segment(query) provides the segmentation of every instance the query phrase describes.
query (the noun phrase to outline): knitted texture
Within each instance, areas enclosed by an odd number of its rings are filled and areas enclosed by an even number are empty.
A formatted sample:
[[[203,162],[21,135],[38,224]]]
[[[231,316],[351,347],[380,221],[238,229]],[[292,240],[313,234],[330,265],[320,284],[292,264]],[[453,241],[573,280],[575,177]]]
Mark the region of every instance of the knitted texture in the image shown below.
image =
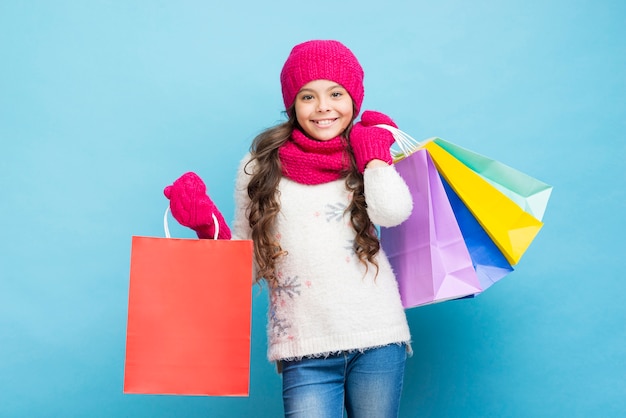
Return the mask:
[[[360,121],[354,125],[350,133],[350,141],[354,154],[358,170],[363,173],[367,164],[371,161],[375,159],[381,160],[389,164],[392,163],[390,148],[394,141],[393,135],[385,129],[374,126],[380,124],[385,124],[398,128],[391,118],[379,112],[366,110],[363,114]]]
[[[349,159],[343,139],[339,136],[327,141],[318,141],[308,138],[299,129],[294,129],[291,139],[284,144],[279,150],[279,157],[281,162],[283,175],[288,178],[299,183],[310,185],[321,184],[341,178],[349,167]]]
[[[363,84],[364,72],[355,55],[345,46],[338,41],[330,40],[313,40],[296,45],[291,51],[282,69],[280,77],[285,108],[288,109],[294,102],[297,94],[304,85],[315,80],[325,79],[338,83],[347,90],[355,104],[356,108],[355,115],[358,115],[364,96],[364,89]]]
[[[383,249],[377,256],[379,270],[370,265],[368,270],[359,262],[352,245],[356,235],[346,210],[353,198],[342,179],[318,185],[304,185],[284,178],[279,182],[280,213],[276,218],[274,235],[287,254],[277,260],[276,273],[278,282],[269,289],[270,305],[268,312],[268,358],[272,361],[280,359],[297,359],[307,356],[323,356],[345,350],[358,350],[410,341],[410,333],[393,272]],[[393,226],[405,220],[411,214],[411,194],[393,165],[369,170],[363,175],[368,214],[373,221],[383,226]],[[236,185],[233,236],[237,239],[249,239],[251,235],[247,212],[250,199],[247,193],[247,186],[251,173],[255,173],[255,163],[248,164],[249,154],[242,162]]]
[[[231,232],[221,213],[206,192],[206,186],[200,177],[192,171],[184,174],[171,185],[166,187],[164,191],[165,196],[170,200],[170,209],[175,219],[182,225],[190,228],[194,230],[199,238],[204,239],[210,239],[214,238],[215,230],[213,215],[217,218],[219,226],[218,239],[231,239]]]

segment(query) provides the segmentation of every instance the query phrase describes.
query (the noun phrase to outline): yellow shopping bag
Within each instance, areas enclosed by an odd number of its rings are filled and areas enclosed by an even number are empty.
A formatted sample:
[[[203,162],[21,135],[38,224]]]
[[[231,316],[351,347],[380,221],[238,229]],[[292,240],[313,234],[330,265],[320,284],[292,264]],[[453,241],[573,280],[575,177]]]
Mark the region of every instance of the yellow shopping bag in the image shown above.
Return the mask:
[[[498,247],[511,265],[516,265],[543,225],[543,223],[523,210],[518,205],[472,170],[445,150],[434,141],[430,141],[422,145],[428,151],[439,172],[471,212],[492,240]]]

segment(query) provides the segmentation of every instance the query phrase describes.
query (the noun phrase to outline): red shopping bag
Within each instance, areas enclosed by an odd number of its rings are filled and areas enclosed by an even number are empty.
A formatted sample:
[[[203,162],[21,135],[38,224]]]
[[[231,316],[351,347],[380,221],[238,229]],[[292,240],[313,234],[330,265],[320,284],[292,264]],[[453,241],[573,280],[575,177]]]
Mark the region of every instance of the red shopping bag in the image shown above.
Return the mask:
[[[133,236],[132,241],[124,385],[124,393],[145,394],[211,395],[248,396],[249,390],[252,271],[252,242],[245,240],[208,240],[157,238]]]

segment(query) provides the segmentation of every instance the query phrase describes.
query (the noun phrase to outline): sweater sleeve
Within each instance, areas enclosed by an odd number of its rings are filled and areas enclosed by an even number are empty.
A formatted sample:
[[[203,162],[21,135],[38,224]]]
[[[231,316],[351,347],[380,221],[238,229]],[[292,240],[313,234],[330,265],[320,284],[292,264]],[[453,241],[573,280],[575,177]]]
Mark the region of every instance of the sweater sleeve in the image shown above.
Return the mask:
[[[412,197],[408,187],[393,165],[392,166],[369,168],[364,171],[364,192],[367,204],[367,211],[370,218],[373,223],[384,227],[390,227],[398,225],[405,221],[411,214],[413,207]]]
[[[251,230],[248,219],[248,208],[250,201],[247,190],[247,187],[250,180],[252,166],[247,163],[251,160],[249,152],[241,161],[239,167],[235,184],[234,198],[235,208],[234,218],[232,231],[233,239],[239,239],[244,240],[251,239]]]
[[[248,208],[250,201],[247,188],[254,169],[254,162],[250,163],[251,157],[249,153],[241,160],[239,167],[235,184],[235,194],[234,198],[235,204],[235,211],[232,232],[232,239],[247,240],[252,240],[251,229],[249,225]],[[253,281],[257,279],[258,266],[255,259],[253,262]]]

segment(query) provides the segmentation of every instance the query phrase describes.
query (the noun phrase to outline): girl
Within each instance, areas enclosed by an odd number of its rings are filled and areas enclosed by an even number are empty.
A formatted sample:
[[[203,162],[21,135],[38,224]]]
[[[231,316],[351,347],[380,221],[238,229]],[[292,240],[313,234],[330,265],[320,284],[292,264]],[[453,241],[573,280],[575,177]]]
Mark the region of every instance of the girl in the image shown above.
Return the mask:
[[[391,134],[376,124],[395,125],[391,119],[379,112],[365,111],[360,122],[352,125],[360,110],[364,95],[363,70],[353,53],[340,42],[329,40],[313,40],[295,46],[285,62],[280,78],[288,121],[267,130],[256,137],[241,164],[236,184],[236,210],[232,236],[237,239],[252,239],[254,243],[256,281],[264,279],[270,289],[270,306],[268,317],[268,359],[277,362],[282,373],[285,417],[343,417],[344,407],[350,417],[397,417],[406,358],[409,351],[410,333],[393,272],[378,239],[375,225],[394,226],[409,218],[412,202],[407,186],[391,164],[390,147],[393,142]],[[208,196],[203,181],[192,173],[187,173],[165,189],[174,216],[181,224],[193,228],[200,238],[213,238],[212,213],[217,216],[221,238],[230,239],[230,230]]]

